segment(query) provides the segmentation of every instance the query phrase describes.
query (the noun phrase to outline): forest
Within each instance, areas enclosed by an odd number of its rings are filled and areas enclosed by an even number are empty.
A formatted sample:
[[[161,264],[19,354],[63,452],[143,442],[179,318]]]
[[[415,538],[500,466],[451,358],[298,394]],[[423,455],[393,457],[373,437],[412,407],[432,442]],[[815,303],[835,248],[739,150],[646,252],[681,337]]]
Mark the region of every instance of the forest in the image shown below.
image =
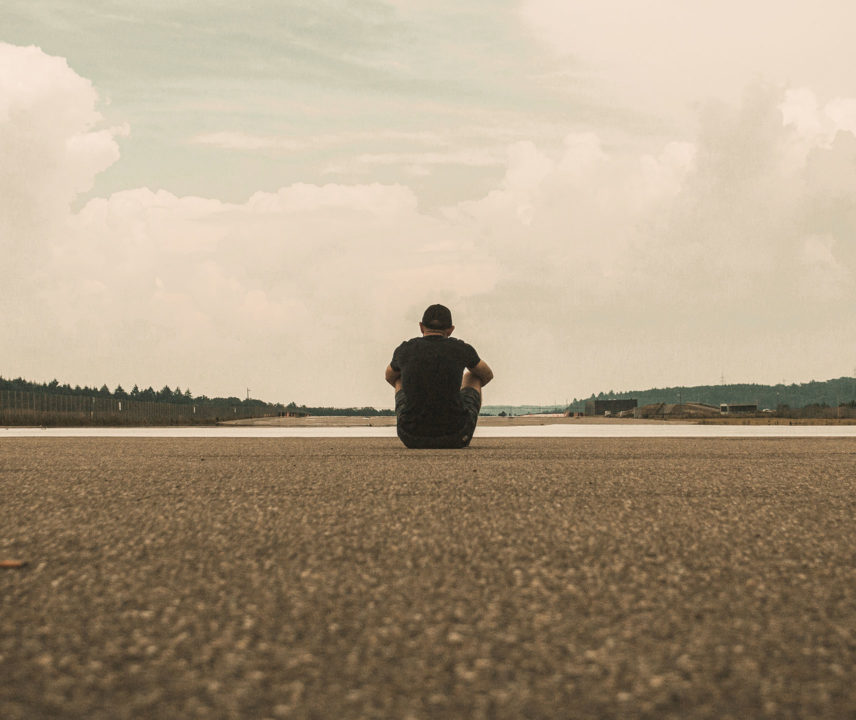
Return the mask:
[[[298,405],[294,402],[284,404],[251,398],[195,396],[187,387],[184,391],[180,387],[170,388],[167,384],[158,391],[150,386],[142,389],[136,384],[128,392],[119,384],[112,392],[105,383],[99,388],[61,383],[55,379],[47,383],[38,383],[21,378],[7,379],[0,376],[0,391],[24,393],[32,393],[54,397],[90,398],[118,401],[133,401],[137,403],[161,403],[173,405],[196,406],[200,411],[209,410],[199,415],[211,416],[211,411],[220,410],[218,416],[230,417],[229,410],[243,417],[288,414],[343,416],[373,416],[394,414],[392,410],[378,410],[372,407],[352,407],[346,408]]]
[[[759,384],[735,384],[680,386],[643,390],[615,392],[611,390],[581,399],[574,399],[569,409],[574,412],[583,412],[586,399],[614,399],[635,398],[640,406],[656,403],[699,403],[717,406],[723,403],[735,404],[752,403],[757,404],[759,410],[766,409],[782,412],[790,408],[803,408],[811,406],[830,407],[845,406],[856,407],[856,377],[841,377],[836,379],[803,383],[769,385]]]

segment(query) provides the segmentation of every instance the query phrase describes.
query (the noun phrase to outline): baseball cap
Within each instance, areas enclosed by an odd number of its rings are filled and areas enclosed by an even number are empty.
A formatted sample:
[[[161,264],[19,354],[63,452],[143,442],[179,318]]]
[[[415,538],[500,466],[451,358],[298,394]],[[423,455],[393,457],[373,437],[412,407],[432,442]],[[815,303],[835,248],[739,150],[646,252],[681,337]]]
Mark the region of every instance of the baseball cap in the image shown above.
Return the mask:
[[[431,329],[442,330],[452,327],[452,318],[450,310],[446,307],[440,304],[432,304],[425,311],[422,318],[422,324]]]

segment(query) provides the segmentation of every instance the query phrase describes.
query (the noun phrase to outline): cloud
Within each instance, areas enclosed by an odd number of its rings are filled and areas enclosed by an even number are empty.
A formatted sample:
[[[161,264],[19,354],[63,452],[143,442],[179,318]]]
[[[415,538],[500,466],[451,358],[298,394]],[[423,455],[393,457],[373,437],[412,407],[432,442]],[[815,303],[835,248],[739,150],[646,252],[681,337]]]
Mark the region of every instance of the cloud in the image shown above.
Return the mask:
[[[488,148],[484,149],[468,149],[445,152],[372,153],[364,153],[357,156],[354,160],[354,164],[371,166],[376,165],[398,165],[415,166],[452,165],[471,167],[489,167],[502,166],[504,161],[504,148]]]
[[[737,362],[747,380],[822,377],[849,372],[856,335],[849,317],[856,298],[856,146],[849,98],[818,101],[810,91],[753,87],[738,104],[711,104],[701,109],[696,138],[676,138],[649,154],[612,146],[596,132],[569,132],[558,150],[528,141],[507,144],[501,180],[485,196],[427,213],[410,187],[392,183],[334,184],[294,183],[236,204],[138,187],[91,200],[76,210],[72,200],[117,158],[116,131],[100,129],[96,93],[62,61],[31,48],[2,47],[4,104],[0,113],[4,192],[0,198],[4,260],[37,240],[42,254],[16,256],[14,298],[3,309],[5,339],[0,352],[0,373],[93,384],[190,385],[195,392],[243,394],[244,387],[267,399],[313,403],[391,405],[381,374],[396,343],[413,332],[423,306],[440,300],[452,306],[460,335],[473,342],[498,375],[490,401],[548,402],[599,390],[714,381]]]
[[[190,140],[193,144],[208,145],[227,150],[260,150],[265,149],[288,150],[296,150],[306,148],[306,143],[293,138],[261,136],[240,132],[221,131],[221,132],[206,133],[195,136]]]
[[[64,234],[71,204],[78,194],[90,188],[97,174],[113,164],[120,155],[115,137],[126,133],[127,128],[99,128],[102,119],[96,108],[97,95],[90,82],[72,71],[64,59],[48,56],[36,47],[18,47],[0,42],[0,265],[3,271],[3,291],[0,295],[0,309],[5,337],[0,354],[0,366],[11,363],[29,364],[29,359],[44,353],[43,339],[49,335],[50,320],[46,304],[53,292],[58,270],[52,260],[53,243]]]
[[[547,395],[548,378],[566,377],[592,388],[620,385],[603,377],[623,378],[622,387],[717,381],[720,368],[741,365],[747,381],[850,372],[848,343],[856,339],[846,316],[856,299],[856,202],[852,195],[856,137],[847,130],[831,127],[805,145],[799,131],[783,118],[781,92],[760,87],[748,92],[739,106],[710,105],[702,111],[696,141],[670,143],[655,157],[606,149],[594,133],[568,135],[563,152],[550,158],[528,143],[511,149],[505,182],[485,198],[456,208],[472,219],[503,272],[494,292],[472,302],[488,316],[504,318],[499,327],[488,330],[487,348],[510,362],[510,375],[542,377]],[[831,123],[833,104],[815,108],[818,123]],[[508,327],[515,327],[516,348],[507,348]],[[774,357],[767,349],[774,344],[781,349]]]
[[[342,132],[301,136],[261,135],[232,131],[224,131],[200,134],[191,138],[190,143],[213,146],[226,150],[296,150],[326,148],[351,144],[357,142],[393,142],[426,144],[437,146],[447,145],[449,141],[435,132],[412,132],[388,130],[379,130],[370,132]]]
[[[200,380],[204,387],[220,387],[231,382],[246,383],[279,399],[316,397],[332,403],[346,377],[355,388],[373,376],[368,368],[384,367],[389,348],[365,339],[386,336],[386,346],[395,341],[389,330],[404,319],[415,297],[460,296],[462,286],[469,292],[488,292],[493,281],[489,261],[477,277],[471,277],[465,263],[478,261],[474,251],[460,247],[456,229],[418,212],[414,195],[405,187],[373,184],[358,186],[296,184],[273,193],[257,193],[245,203],[235,205],[138,189],[91,201],[70,220],[67,239],[57,246],[57,258],[64,271],[58,282],[51,315],[57,320],[57,331],[72,345],[78,337],[113,338],[117,345],[109,352],[120,366],[127,357],[145,358],[146,375],[154,370]]]
[[[774,0],[702,2],[688,3],[677,0],[664,0],[654,3],[628,3],[623,0],[605,0],[597,4],[563,0],[521,0],[520,17],[547,49],[570,60],[576,82],[588,81],[597,93],[665,117],[664,107],[670,115],[714,98],[736,103],[747,84],[760,81],[793,86],[809,85],[827,97],[856,95],[856,81],[849,70],[856,61],[856,50],[849,40],[849,30],[856,22],[856,6],[846,0],[822,0],[811,5]]]
[[[70,70],[65,60],[48,56],[36,47],[22,48],[0,42],[0,195],[0,236],[5,252],[22,252],[20,237],[27,237],[27,243],[39,243],[52,219],[62,217],[77,194],[90,189],[96,175],[118,160],[119,150],[114,137],[127,133],[127,128],[97,128],[102,119],[96,108],[97,95],[90,82]]]

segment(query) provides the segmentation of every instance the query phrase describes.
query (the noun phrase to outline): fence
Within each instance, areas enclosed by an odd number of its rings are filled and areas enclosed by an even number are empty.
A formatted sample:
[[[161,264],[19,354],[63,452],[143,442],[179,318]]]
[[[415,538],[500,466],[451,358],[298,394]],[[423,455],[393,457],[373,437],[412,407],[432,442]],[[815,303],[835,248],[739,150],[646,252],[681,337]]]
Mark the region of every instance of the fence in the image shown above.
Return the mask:
[[[224,420],[272,415],[277,413],[258,406],[222,403],[200,402],[178,403],[156,402],[93,396],[69,395],[9,390],[0,390],[0,425],[172,425],[209,424]]]

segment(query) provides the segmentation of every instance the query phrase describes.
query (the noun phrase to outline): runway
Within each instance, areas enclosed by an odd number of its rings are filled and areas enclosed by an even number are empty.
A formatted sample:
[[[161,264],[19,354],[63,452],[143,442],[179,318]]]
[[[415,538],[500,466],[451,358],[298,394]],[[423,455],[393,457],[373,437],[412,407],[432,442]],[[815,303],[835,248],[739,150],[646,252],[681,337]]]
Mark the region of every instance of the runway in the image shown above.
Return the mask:
[[[10,720],[170,718],[841,718],[856,716],[856,568],[856,438],[477,438],[466,451],[407,451],[393,438],[51,438],[0,439],[0,560],[21,559],[26,567],[0,570],[0,717]]]

